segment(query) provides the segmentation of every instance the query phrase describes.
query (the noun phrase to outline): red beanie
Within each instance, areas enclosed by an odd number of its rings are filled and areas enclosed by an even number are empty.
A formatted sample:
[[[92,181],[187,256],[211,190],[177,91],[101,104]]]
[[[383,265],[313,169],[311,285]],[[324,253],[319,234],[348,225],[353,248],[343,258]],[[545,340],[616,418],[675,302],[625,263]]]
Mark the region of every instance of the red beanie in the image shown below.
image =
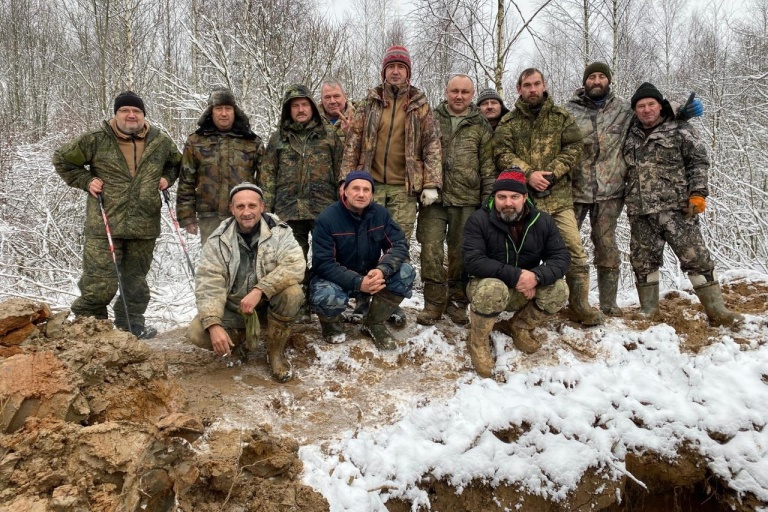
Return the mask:
[[[411,75],[411,59],[409,51],[403,46],[391,46],[386,51],[382,60],[382,79],[385,79],[385,70],[388,65],[395,62],[403,63],[408,68],[408,79]]]
[[[500,173],[493,185],[492,193],[503,190],[504,191],[510,191],[525,194],[528,192],[525,175],[519,167],[513,167]]]

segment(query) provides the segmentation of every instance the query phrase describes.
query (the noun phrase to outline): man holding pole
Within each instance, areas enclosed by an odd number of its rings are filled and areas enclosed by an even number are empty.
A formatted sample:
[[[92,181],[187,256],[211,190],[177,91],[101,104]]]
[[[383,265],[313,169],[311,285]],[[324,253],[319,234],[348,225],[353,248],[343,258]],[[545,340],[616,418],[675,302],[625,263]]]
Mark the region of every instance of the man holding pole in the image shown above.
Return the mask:
[[[173,142],[168,136],[145,120],[144,101],[130,90],[117,95],[114,104],[114,116],[100,127],[81,135],[57,150],[52,157],[55,170],[68,185],[88,192],[83,255],[83,271],[78,284],[82,295],[74,301],[71,309],[76,316],[90,316],[102,319],[108,318],[107,308],[120,287],[120,296],[114,308],[116,328],[129,331],[141,339],[153,338],[157,330],[145,324],[144,314],[151,296],[146,279],[152,261],[155,242],[160,233],[161,191],[167,189],[177,178],[181,155]],[[110,231],[112,244],[107,237]]]

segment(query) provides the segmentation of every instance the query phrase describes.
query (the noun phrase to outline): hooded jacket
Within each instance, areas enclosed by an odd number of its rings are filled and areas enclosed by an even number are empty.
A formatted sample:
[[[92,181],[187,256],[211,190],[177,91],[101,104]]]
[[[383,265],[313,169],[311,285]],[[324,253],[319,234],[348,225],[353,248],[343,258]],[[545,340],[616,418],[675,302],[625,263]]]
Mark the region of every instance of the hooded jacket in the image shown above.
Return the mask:
[[[270,137],[262,164],[261,181],[267,211],[275,213],[284,221],[313,220],[329,205],[337,199],[337,178],[341,164],[343,147],[332,126],[322,120],[317,106],[305,86],[293,86],[287,90],[284,96],[279,127]],[[290,112],[290,102],[296,98],[306,98],[311,103],[312,117],[306,124],[293,122]]]

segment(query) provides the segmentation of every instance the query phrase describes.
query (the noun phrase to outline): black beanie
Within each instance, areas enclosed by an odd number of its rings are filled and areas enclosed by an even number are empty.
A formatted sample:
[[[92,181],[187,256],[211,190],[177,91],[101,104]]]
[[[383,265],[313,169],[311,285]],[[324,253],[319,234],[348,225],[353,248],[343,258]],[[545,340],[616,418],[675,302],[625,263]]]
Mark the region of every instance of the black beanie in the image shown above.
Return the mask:
[[[610,67],[605,63],[597,61],[590,64],[586,67],[583,76],[583,80],[582,84],[586,86],[586,81],[589,76],[593,73],[599,72],[604,74],[607,78],[610,84],[612,81],[612,73]]]
[[[647,82],[643,82],[639,87],[631,99],[631,107],[633,111],[637,103],[641,100],[647,98],[652,98],[656,100],[661,104],[664,100],[663,96],[659,90],[652,84]]]
[[[139,108],[146,116],[145,106],[143,100],[133,92],[129,90],[120,93],[114,100],[114,113],[116,113],[119,108],[127,106]]]
[[[521,194],[525,194],[528,192],[526,184],[526,179],[525,175],[519,167],[512,167],[500,173],[493,185],[492,194],[502,190],[516,192]]]

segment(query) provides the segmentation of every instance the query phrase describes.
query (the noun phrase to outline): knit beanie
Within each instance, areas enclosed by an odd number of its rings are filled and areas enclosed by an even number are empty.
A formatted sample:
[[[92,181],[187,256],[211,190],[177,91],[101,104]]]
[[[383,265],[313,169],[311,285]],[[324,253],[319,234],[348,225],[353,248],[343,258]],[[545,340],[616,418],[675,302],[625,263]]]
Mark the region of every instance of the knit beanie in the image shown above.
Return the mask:
[[[129,106],[139,108],[146,116],[145,106],[143,100],[133,92],[129,90],[120,93],[114,100],[114,114],[122,107]]]
[[[495,99],[503,106],[504,104],[502,99],[494,88],[488,88],[484,89],[478,93],[476,105],[479,106],[484,102],[488,100]]]
[[[253,191],[257,193],[263,198],[263,192],[261,188],[254,184],[246,181],[239,184],[232,188],[229,195],[231,201],[236,193],[246,190]]]
[[[371,174],[368,172],[360,170],[356,170],[349,173],[346,177],[344,183],[344,189],[353,181],[358,179],[362,179],[370,182],[373,191],[375,191],[375,186],[374,181]]]
[[[495,193],[499,191],[508,191],[517,192],[523,194],[527,194],[528,192],[525,175],[519,167],[512,167],[500,173],[493,185],[492,193]]]
[[[235,97],[233,93],[230,89],[221,86],[213,89],[209,96],[207,106],[212,107],[226,105],[236,107],[237,105]]]
[[[661,104],[664,100],[662,93],[652,84],[647,82],[643,82],[632,97],[631,100],[631,108],[634,110],[637,103],[641,100],[647,98],[652,98],[656,100]]]
[[[586,85],[586,81],[589,76],[593,73],[599,72],[604,74],[607,78],[610,84],[612,81],[612,73],[610,67],[606,63],[600,62],[593,62],[586,67],[583,76],[583,85]]]
[[[381,76],[383,80],[385,77],[385,70],[388,65],[395,62],[403,63],[407,67],[409,79],[411,75],[411,57],[409,51],[403,46],[391,46],[386,51],[382,60]]]

